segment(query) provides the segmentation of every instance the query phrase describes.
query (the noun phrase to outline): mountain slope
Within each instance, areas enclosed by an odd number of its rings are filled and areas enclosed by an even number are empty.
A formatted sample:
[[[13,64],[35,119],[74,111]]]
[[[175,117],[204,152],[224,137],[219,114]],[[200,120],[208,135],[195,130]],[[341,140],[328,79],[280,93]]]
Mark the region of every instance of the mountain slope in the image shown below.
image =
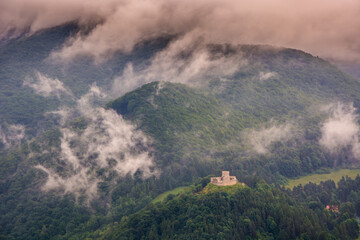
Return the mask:
[[[203,93],[180,84],[164,83],[155,83],[148,84],[133,92],[129,93],[107,105],[108,108],[112,108],[122,115],[126,118],[139,123],[139,127],[152,136],[157,143],[156,148],[160,156],[166,152],[174,154],[174,160],[178,161],[180,157],[175,155],[202,151],[226,144],[234,132],[228,115],[231,109],[212,96]],[[251,119],[245,114],[238,113],[237,118],[242,118],[243,122],[238,122],[237,129],[241,129],[246,126],[250,126]]]
[[[92,232],[107,223],[117,221],[141,209],[159,194],[176,187],[192,184],[204,177],[216,174],[227,168],[242,182],[255,174],[270,183],[279,183],[291,177],[313,172],[320,168],[358,166],[358,159],[353,156],[351,146],[346,146],[337,154],[332,154],[320,144],[323,123],[331,116],[331,112],[319,109],[336,101],[359,103],[360,84],[325,61],[300,51],[260,46],[209,46],[215,57],[224,54],[240,54],[248,63],[226,79],[217,76],[207,79],[201,79],[201,87],[167,82],[151,82],[107,104],[105,108],[97,111],[105,111],[117,120],[114,125],[122,123],[122,117],[138,131],[150,138],[149,144],[135,141],[139,135],[128,135],[137,143],[130,147],[129,153],[135,155],[144,150],[154,161],[152,168],[159,174],[144,178],[142,168],[124,175],[116,173],[112,157],[106,157],[103,167],[96,162],[101,152],[96,150],[90,154],[83,154],[87,146],[101,145],[101,139],[112,134],[100,130],[94,135],[84,138],[64,139],[70,136],[82,136],[88,125],[95,127],[104,116],[98,117],[93,120],[88,116],[77,118],[57,129],[46,132],[33,140],[23,143],[19,149],[0,155],[1,224],[3,236],[11,236],[16,239],[39,239],[40,235],[52,238],[65,238],[81,232]],[[46,192],[43,188],[50,178],[55,176],[60,182],[70,183],[80,179],[70,178],[76,176],[94,184],[90,190],[95,189],[95,198],[89,200],[85,190],[78,191],[56,188]],[[16,114],[4,119],[10,123],[33,124],[43,124],[39,119],[45,111],[57,105],[59,100],[54,97],[39,97],[39,104],[44,103],[52,105],[39,111],[38,115],[29,114],[29,119],[24,122],[16,122],[27,112],[35,109],[13,109]],[[75,80],[79,75],[63,80],[70,86],[74,84],[73,92],[86,92],[84,88],[96,78],[103,76],[113,76],[103,72],[86,79],[86,67],[78,73],[82,76],[77,85]],[[69,151],[79,160],[86,171],[76,170],[67,160]],[[65,205],[70,213],[58,222],[58,209]],[[116,153],[120,163],[126,160],[120,150]],[[15,97],[14,104],[19,104],[23,101],[32,101]],[[356,121],[357,112],[346,112],[345,116],[352,115]],[[23,88],[22,83],[18,78],[16,88]],[[46,221],[38,216],[49,215]],[[45,210],[40,209],[43,204],[47,206]],[[87,66],[95,71],[97,67]],[[103,86],[109,83],[104,79]],[[122,116],[115,115],[112,109]],[[10,99],[10,93],[5,99]]]
[[[115,53],[113,57],[103,63],[95,64],[91,58],[84,56],[66,62],[51,58],[51,54],[61,48],[71,36],[78,34],[82,30],[75,22],[41,31],[29,36],[24,35],[0,45],[0,102],[2,106],[0,112],[1,127],[6,130],[8,125],[21,124],[26,128],[26,135],[29,139],[58,125],[57,121],[45,114],[64,106],[73,106],[76,99],[87,93],[92,84],[96,83],[99,87],[109,90],[113,83],[113,79],[121,74],[126,65],[130,62],[135,66],[143,64],[157,52],[168,44],[169,38],[166,37],[140,44],[130,54]],[[51,92],[55,86],[68,92],[55,93]],[[41,83],[40,79],[49,80]],[[43,92],[37,90],[43,88]]]
[[[260,113],[263,112],[274,111],[272,115],[283,114],[289,112],[300,114],[304,114],[304,107],[317,101],[328,101],[330,100],[355,101],[355,107],[358,107],[359,95],[359,81],[347,75],[334,66],[322,59],[298,50],[282,48],[276,48],[268,46],[240,46],[234,50],[243,54],[244,59],[248,59],[248,64],[236,74],[230,81],[218,82],[224,89],[219,95],[231,104],[235,105],[243,111],[250,111],[246,107],[252,108],[256,107]]]
[[[169,83],[154,83],[148,84],[108,104],[107,108],[113,108],[127,119],[137,123],[138,127],[150,135],[155,141],[155,148],[157,149],[158,165],[164,167],[174,165],[181,168],[200,163],[214,169],[225,164],[232,169],[244,169],[238,175],[255,171],[264,177],[271,168],[272,176],[277,172],[288,177],[315,170],[320,167],[332,166],[338,156],[331,156],[319,145],[321,126],[327,114],[323,112],[310,110],[332,102],[336,99],[345,101],[351,99],[347,96],[335,95],[334,89],[328,86],[323,86],[324,94],[320,96],[294,85],[283,76],[278,79],[269,79],[265,82],[260,82],[253,79],[246,78],[225,82],[223,88],[223,92],[215,91],[213,86],[210,90],[199,90],[191,89],[182,85]],[[272,154],[255,154],[249,152],[254,147],[248,144],[257,136],[245,134],[265,126],[269,129],[279,126],[290,138],[274,140],[267,147]],[[339,83],[339,87],[344,84],[355,89],[360,86],[354,79],[348,79],[350,83],[346,82]],[[205,166],[186,171],[197,172],[206,169],[211,170]],[[287,125],[291,125],[292,130],[287,132]],[[241,82],[241,88],[237,85],[236,81]],[[337,161],[340,166],[342,161]],[[268,134],[280,134],[268,132]],[[258,90],[258,94],[253,93]],[[181,166],[176,165],[181,162]]]

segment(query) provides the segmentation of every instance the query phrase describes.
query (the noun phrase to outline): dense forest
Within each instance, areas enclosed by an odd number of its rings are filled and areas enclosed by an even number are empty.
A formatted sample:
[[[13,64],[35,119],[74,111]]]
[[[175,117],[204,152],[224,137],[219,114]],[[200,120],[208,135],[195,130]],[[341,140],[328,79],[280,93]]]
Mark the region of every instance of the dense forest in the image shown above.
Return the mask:
[[[125,217],[118,223],[111,224],[102,231],[98,231],[96,238],[105,239],[356,239],[359,235],[359,226],[355,217],[360,209],[360,175],[355,180],[349,179],[342,179],[338,184],[338,189],[332,181],[324,182],[319,185],[311,184],[300,186],[291,191],[286,191],[269,186],[259,179],[248,179],[252,187],[233,186],[225,187],[219,187],[209,184],[203,189],[199,186],[195,192],[178,196],[169,195],[165,202],[156,204],[151,204],[135,214]],[[338,210],[324,208],[329,204],[333,206],[338,206]],[[210,192],[208,188],[212,188]]]

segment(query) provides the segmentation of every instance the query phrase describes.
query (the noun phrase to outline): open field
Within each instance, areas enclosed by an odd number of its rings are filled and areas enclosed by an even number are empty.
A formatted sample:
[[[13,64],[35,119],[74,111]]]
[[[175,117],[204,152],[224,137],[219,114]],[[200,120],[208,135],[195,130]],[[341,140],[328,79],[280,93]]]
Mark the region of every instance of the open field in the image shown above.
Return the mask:
[[[193,189],[192,188],[191,186],[182,186],[184,187],[179,187],[163,193],[159,195],[154,199],[153,199],[152,203],[160,202],[161,201],[165,200],[167,196],[171,194],[176,195],[181,194],[179,193],[189,192]]]
[[[304,185],[310,182],[319,184],[321,181],[332,180],[337,184],[338,181],[344,176],[348,176],[352,178],[354,178],[358,175],[360,175],[360,169],[338,169],[329,173],[323,174],[313,174],[301,177],[297,179],[292,179],[285,185],[284,186],[291,189],[295,186],[299,185],[300,184]]]
[[[239,189],[241,189],[245,188],[245,184],[240,183],[234,184],[236,185],[222,186],[218,186],[211,183],[209,183],[201,192],[201,194],[207,194],[222,191],[220,192],[225,192],[231,194],[235,192]]]

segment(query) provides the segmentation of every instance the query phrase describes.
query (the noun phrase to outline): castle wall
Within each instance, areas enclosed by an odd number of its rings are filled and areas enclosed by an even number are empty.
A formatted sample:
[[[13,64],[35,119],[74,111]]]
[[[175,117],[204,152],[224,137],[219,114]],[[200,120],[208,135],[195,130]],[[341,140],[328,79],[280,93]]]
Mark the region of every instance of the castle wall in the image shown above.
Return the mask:
[[[219,186],[227,186],[236,184],[238,182],[236,178],[231,180],[227,180],[225,181],[221,180],[221,177],[213,177],[215,178],[211,178],[211,183]]]
[[[230,175],[229,171],[222,171],[222,177],[212,177],[211,179],[211,183],[220,186],[226,186],[233,185],[237,183],[238,183],[237,178],[234,176],[230,176]]]

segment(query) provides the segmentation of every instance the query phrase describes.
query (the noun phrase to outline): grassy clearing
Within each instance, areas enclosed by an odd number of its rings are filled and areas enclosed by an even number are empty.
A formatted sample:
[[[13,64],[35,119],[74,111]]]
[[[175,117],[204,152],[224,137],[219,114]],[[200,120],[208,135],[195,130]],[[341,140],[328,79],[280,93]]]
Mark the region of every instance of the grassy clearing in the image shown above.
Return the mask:
[[[310,182],[318,184],[322,181],[332,180],[336,183],[344,176],[348,176],[352,178],[354,178],[358,175],[360,175],[360,169],[340,169],[324,174],[313,174],[301,177],[297,179],[290,179],[286,185],[283,185],[288,188],[293,189],[294,186],[298,186],[300,184],[304,185]]]
[[[179,187],[163,193],[159,195],[154,199],[153,198],[152,203],[160,202],[166,199],[167,196],[171,194],[176,195],[180,194],[181,193],[190,192],[192,191],[192,187],[190,186],[186,186],[182,187]]]
[[[238,189],[245,188],[245,185],[238,183],[234,185],[226,186],[218,186],[211,183],[210,183],[199,193],[202,194],[207,194],[215,192],[219,192],[219,191],[223,192],[230,193],[230,194],[236,192]]]

